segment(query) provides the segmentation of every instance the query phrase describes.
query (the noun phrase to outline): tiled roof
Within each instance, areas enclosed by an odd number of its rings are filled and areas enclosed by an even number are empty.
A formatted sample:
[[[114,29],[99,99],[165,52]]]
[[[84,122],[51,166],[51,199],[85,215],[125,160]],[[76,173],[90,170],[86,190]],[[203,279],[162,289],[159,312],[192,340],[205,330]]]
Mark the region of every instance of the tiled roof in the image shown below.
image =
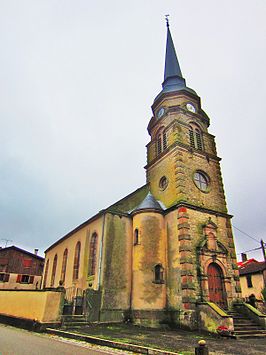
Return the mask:
[[[241,266],[239,266],[239,274],[241,275],[257,273],[261,272],[264,270],[266,270],[266,262],[262,261],[263,262],[259,262],[255,260],[254,261],[247,263],[246,263]]]

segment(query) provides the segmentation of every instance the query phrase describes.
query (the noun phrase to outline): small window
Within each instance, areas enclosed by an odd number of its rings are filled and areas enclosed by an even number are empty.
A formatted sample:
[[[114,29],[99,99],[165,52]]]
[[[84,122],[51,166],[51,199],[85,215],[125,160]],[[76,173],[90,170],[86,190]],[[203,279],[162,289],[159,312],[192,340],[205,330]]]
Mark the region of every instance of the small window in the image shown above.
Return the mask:
[[[0,282],[8,282],[9,280],[9,278],[10,274],[4,273],[0,273]]]
[[[160,134],[157,139],[157,155],[161,154],[162,150],[162,139]]]
[[[189,126],[189,136],[190,146],[194,148],[195,149],[199,150],[203,150],[203,143],[201,130],[198,128],[193,124],[194,125]]]
[[[200,132],[199,129],[195,129],[195,133],[196,141],[197,149],[202,150],[202,137]]]
[[[161,264],[159,264],[154,267],[154,283],[160,283],[158,284],[164,283],[164,270]]]
[[[194,182],[199,189],[204,192],[206,192],[208,191],[209,183],[209,178],[205,173],[198,171],[194,173]]]
[[[194,148],[195,148],[194,133],[192,127],[190,127],[189,131],[190,145]]]
[[[162,130],[164,129],[162,127],[159,131],[159,132],[156,137],[156,151],[157,155],[161,154],[163,151],[167,149],[167,137],[166,130]]]
[[[161,190],[165,190],[167,188],[168,184],[168,179],[164,176],[162,177],[161,178],[159,182],[159,187]]]
[[[16,282],[19,283],[28,284],[32,284],[34,280],[34,276],[32,275],[17,275],[17,279]]]
[[[248,288],[252,288],[253,287],[252,280],[252,275],[246,275],[247,285]]]
[[[134,245],[138,245],[139,243],[139,230],[136,228],[134,232]]]
[[[167,149],[167,138],[166,131],[164,131],[163,134],[163,150]]]

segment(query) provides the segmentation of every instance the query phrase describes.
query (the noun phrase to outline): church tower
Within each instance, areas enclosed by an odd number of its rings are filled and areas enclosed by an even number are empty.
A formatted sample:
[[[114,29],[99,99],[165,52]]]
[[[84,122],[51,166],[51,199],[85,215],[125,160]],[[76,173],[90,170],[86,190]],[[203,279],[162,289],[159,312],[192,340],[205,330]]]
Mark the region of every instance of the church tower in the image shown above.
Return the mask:
[[[161,92],[156,96],[152,106],[153,116],[148,125],[150,141],[147,145],[147,156],[146,175],[152,196],[164,206],[165,237],[166,243],[165,247],[167,258],[165,267],[166,301],[166,308],[179,311],[180,323],[186,326],[193,327],[197,305],[202,302],[211,302],[223,309],[230,308],[234,300],[238,299],[241,295],[235,250],[230,220],[232,216],[227,213],[227,209],[220,166],[220,159],[217,155],[214,136],[208,132],[210,120],[202,108],[200,98],[195,91],[187,86],[179,65],[169,26],[167,20],[167,38],[165,62],[164,79]]]

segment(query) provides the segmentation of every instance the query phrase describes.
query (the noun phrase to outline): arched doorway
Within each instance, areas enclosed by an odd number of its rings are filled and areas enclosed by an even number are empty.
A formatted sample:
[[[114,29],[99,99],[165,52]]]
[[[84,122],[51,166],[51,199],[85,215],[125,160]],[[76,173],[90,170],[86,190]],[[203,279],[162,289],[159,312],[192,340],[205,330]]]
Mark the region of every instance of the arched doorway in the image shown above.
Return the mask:
[[[227,304],[225,288],[224,281],[223,272],[219,265],[213,262],[213,263],[209,264],[207,272],[208,278],[209,299],[210,301],[215,303],[219,306],[224,309],[227,309]]]

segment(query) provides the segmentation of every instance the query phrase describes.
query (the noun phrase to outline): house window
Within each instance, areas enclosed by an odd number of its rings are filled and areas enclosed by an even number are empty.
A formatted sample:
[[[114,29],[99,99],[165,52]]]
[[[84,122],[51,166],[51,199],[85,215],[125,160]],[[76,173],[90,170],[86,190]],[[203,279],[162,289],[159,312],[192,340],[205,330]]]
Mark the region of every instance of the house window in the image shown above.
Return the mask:
[[[192,126],[189,126],[189,136],[190,146],[194,148],[199,150],[203,150],[203,143],[201,130],[194,125],[190,125]]]
[[[97,245],[98,237],[96,233],[93,233],[91,237],[90,246],[90,252],[89,269],[89,275],[95,275],[96,266],[97,254]]]
[[[139,243],[139,230],[136,228],[134,232],[134,245],[138,245]]]
[[[204,192],[208,191],[209,183],[210,180],[208,176],[204,173],[200,171],[196,171],[194,175],[194,182],[199,189]]]
[[[56,271],[57,265],[57,253],[54,257],[52,271],[51,280],[51,284],[50,284],[52,288],[54,286],[55,278]]]
[[[79,276],[80,257],[81,242],[77,242],[75,250],[74,260],[73,273],[73,280],[77,280]]]
[[[67,264],[68,250],[69,249],[65,249],[63,256],[62,266],[61,275],[60,282],[61,280],[62,284],[65,282],[66,268]]]
[[[21,275],[17,275],[17,279],[16,282],[19,283],[28,284],[32,284],[34,281],[34,277],[33,275],[29,275],[23,274]]]
[[[49,258],[46,263],[44,276],[43,287],[44,288],[46,288],[47,280],[48,273],[49,267]]]
[[[252,280],[252,275],[246,275],[247,285],[248,288],[252,288],[253,287]]]
[[[154,283],[164,283],[164,270],[161,264],[157,264],[154,268]]]
[[[10,274],[4,273],[0,273],[0,282],[8,282],[9,280],[9,278]]]

